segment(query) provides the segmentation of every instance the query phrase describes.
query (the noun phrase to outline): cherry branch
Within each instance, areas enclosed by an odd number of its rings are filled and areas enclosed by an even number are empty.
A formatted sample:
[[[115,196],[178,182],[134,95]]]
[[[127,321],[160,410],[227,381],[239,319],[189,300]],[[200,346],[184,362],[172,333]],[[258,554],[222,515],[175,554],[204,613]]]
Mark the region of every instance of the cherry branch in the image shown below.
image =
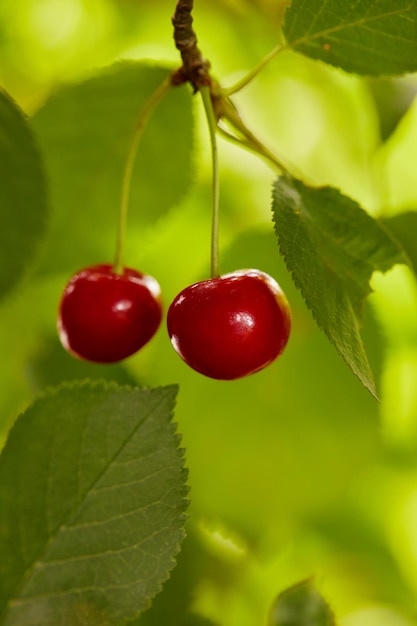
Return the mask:
[[[197,36],[193,28],[193,20],[192,13],[194,5],[194,0],[178,0],[172,22],[174,29],[174,39],[176,47],[180,52],[182,60],[182,66],[174,72],[171,79],[173,85],[179,85],[189,82],[196,93],[204,88],[208,88],[205,97],[209,94],[214,118],[211,122],[224,137],[246,149],[250,150],[267,160],[276,169],[281,173],[288,172],[289,168],[284,162],[270,151],[247,127],[240,116],[237,108],[229,97],[238,91],[254,78],[259,72],[283,47],[280,43],[247,77],[243,79],[235,86],[227,90],[223,89],[216,79],[210,75],[210,62],[203,57],[202,53],[198,46]],[[232,132],[228,132],[220,123],[224,122]],[[291,171],[296,171],[292,165]]]
[[[179,84],[186,82],[190,82],[197,92],[201,86],[206,86],[211,84],[211,80],[209,72],[210,64],[203,56],[197,44],[197,36],[192,26],[193,22],[192,12],[194,3],[193,0],[178,0],[175,12],[172,18],[172,22],[174,29],[174,39],[176,47],[180,52],[183,64],[181,68],[174,73],[173,82]]]

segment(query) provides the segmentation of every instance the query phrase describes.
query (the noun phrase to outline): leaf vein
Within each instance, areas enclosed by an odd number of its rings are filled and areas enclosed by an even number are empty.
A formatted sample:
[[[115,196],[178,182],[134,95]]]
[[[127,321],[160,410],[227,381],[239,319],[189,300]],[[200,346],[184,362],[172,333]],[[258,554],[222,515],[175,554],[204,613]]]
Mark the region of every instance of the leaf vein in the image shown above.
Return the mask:
[[[367,24],[378,20],[385,19],[396,16],[405,17],[408,13],[417,12],[417,8],[413,7],[410,7],[379,14],[380,15],[365,16],[349,23],[342,22],[331,27],[312,33],[310,30],[297,39],[290,42],[286,47],[296,47],[307,43],[312,40],[318,39],[324,37],[328,37],[330,34],[337,33],[354,28],[360,27]],[[317,17],[314,20],[315,23],[317,21]],[[385,30],[382,34],[386,35]]]

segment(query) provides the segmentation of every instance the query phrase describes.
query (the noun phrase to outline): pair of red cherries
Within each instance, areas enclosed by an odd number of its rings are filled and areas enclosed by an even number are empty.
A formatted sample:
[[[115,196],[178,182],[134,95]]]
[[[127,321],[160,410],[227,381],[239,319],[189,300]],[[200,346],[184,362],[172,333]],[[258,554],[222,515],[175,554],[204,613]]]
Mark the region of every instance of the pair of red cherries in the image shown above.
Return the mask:
[[[167,316],[167,329],[174,349],[191,368],[202,374],[215,379],[232,380],[257,372],[273,362],[283,351],[289,338],[291,323],[290,309],[286,297],[274,279],[266,273],[254,269],[237,271],[194,284],[184,289],[170,305]],[[156,333],[162,318],[161,288],[154,278],[129,268],[118,274],[112,265],[96,265],[77,272],[65,287],[59,307],[58,328],[60,339],[64,347],[73,355],[86,360],[101,363],[112,363],[125,359],[140,350]]]

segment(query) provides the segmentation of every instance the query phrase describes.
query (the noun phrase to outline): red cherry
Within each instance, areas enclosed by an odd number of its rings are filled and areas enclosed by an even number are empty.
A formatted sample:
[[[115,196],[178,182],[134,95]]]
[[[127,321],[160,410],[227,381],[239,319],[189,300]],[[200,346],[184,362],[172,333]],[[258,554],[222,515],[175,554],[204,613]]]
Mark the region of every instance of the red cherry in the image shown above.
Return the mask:
[[[267,366],[281,354],[288,341],[291,325],[290,309],[286,298],[280,287],[272,277],[260,271],[251,269],[237,271],[191,285],[182,291],[172,303],[168,311],[167,322],[168,332],[175,350],[188,365],[197,371],[211,378],[227,380],[236,379],[256,372]]]
[[[156,280],[133,269],[125,268],[121,274],[115,272],[112,265],[103,264],[86,268],[76,273],[65,287],[59,307],[58,322],[58,331],[62,345],[73,355],[86,360],[101,363],[110,363],[119,361],[135,353],[147,343],[155,333],[161,321],[162,311],[160,288]]]

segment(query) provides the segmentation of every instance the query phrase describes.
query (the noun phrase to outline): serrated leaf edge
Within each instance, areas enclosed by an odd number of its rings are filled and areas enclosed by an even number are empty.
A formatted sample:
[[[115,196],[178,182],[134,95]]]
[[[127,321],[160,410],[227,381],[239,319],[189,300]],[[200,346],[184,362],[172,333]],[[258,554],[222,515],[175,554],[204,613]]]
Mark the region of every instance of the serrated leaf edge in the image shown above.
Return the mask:
[[[307,307],[321,332],[323,332],[337,353],[355,376],[361,383],[371,394],[378,402],[380,401],[377,393],[373,376],[366,354],[360,334],[359,337],[364,351],[365,359],[369,369],[369,384],[353,369],[338,346],[333,341],[326,329],[318,319],[314,308],[311,304],[310,299],[304,290],[296,275],[288,262],[288,256],[282,248],[278,225],[276,221],[274,212],[272,209],[274,228],[278,244],[279,251],[285,262],[287,268],[297,289],[299,290]],[[278,179],[274,182],[272,194],[272,202],[275,202],[275,189]],[[352,308],[353,315],[359,326],[360,319]],[[364,298],[365,303],[366,298]]]
[[[20,412],[10,429],[4,445],[0,453],[0,458],[7,445],[8,440],[20,417],[36,403],[44,399],[52,398],[58,395],[62,390],[81,389],[85,388],[121,391],[146,391],[150,392],[164,390],[173,394],[173,403],[168,422],[173,428],[173,435],[177,444],[177,451],[180,463],[180,473],[184,478],[184,482],[178,492],[181,499],[181,506],[176,519],[178,539],[173,553],[168,560],[165,577],[160,582],[152,596],[147,601],[147,605],[142,607],[136,614],[128,618],[127,623],[137,618],[150,607],[154,599],[162,590],[164,585],[170,578],[177,561],[177,557],[180,552],[182,543],[186,535],[185,526],[188,519],[187,510],[191,501],[187,497],[191,487],[187,484],[188,471],[185,465],[186,449],[179,445],[183,437],[176,431],[176,424],[173,420],[179,386],[175,384],[153,387],[138,387],[126,384],[122,385],[116,382],[102,379],[86,379],[81,380],[65,381],[55,386],[49,386],[37,393],[30,405]],[[34,562],[24,573],[16,588],[19,589],[34,567]],[[55,530],[42,550],[43,554],[56,535]],[[9,601],[6,605],[4,616],[8,611]]]

